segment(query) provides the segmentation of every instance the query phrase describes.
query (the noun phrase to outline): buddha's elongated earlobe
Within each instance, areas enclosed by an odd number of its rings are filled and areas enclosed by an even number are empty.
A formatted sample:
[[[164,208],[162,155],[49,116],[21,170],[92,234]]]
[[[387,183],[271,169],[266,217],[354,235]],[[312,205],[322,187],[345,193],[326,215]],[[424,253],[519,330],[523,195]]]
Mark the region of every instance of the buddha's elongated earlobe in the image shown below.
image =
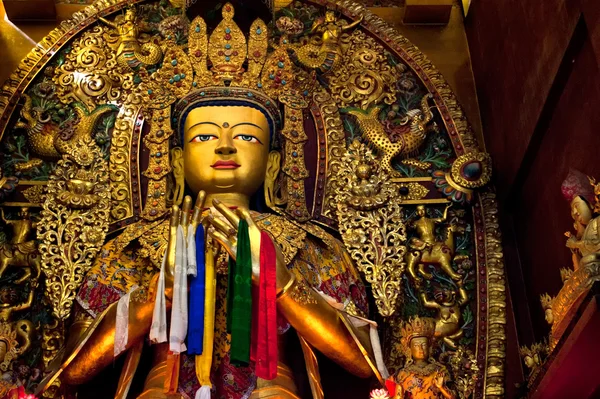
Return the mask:
[[[173,169],[174,182],[174,186],[172,192],[172,204],[177,205],[181,205],[183,199],[185,186],[185,182],[183,154],[183,150],[179,147],[176,147],[171,150],[171,165]]]
[[[275,190],[275,183],[279,173],[281,166],[281,154],[276,151],[272,151],[269,153],[269,157],[265,175],[264,186],[264,193],[266,205],[270,208],[274,208],[275,206],[284,204],[285,201],[277,197]]]

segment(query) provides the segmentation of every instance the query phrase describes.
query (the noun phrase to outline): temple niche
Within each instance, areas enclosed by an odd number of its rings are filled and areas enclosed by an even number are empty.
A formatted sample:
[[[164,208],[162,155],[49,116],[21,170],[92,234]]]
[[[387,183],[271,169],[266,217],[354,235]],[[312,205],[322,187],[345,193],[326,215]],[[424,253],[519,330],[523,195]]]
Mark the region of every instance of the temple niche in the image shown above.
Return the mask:
[[[421,51],[362,4],[351,1],[277,1],[250,8],[246,0],[210,6],[201,2],[97,0],[54,30],[24,59],[0,92],[0,125],[2,153],[2,215],[0,361],[2,395],[34,395],[41,398],[205,398],[320,397],[408,398],[504,398],[507,306],[504,268],[495,191],[491,185],[492,160],[477,140],[450,86]]]

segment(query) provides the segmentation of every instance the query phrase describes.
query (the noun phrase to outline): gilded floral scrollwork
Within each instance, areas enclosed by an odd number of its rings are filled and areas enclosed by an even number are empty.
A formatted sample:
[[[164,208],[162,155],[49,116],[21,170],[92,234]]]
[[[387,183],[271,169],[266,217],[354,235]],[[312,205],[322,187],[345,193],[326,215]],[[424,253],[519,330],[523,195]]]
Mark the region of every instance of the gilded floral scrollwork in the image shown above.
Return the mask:
[[[377,168],[374,155],[366,146],[355,141],[350,147],[343,160],[337,190],[338,219],[343,240],[352,257],[357,263],[358,268],[363,272],[367,281],[371,284],[378,311],[383,317],[389,317],[394,314],[401,291],[400,283],[405,267],[404,257],[406,252],[406,232],[402,216],[402,209],[392,197],[394,193],[393,184],[383,170]]]
[[[53,80],[57,87],[57,94],[61,101],[66,104],[74,100],[82,102],[90,109],[94,109],[97,104],[112,103],[121,104],[125,101],[127,94],[133,87],[133,73],[118,65],[116,53],[110,49],[105,39],[106,29],[102,26],[97,26],[82,35],[81,39],[73,41],[73,48],[66,54],[64,63],[58,68]]]
[[[52,306],[54,316],[63,321],[70,316],[76,291],[83,280],[84,275],[88,271],[104,240],[108,225],[110,205],[110,191],[108,167],[99,148],[91,141],[81,141],[59,162],[47,185],[47,195],[41,213],[42,218],[38,226],[38,237],[41,242],[39,249],[42,256],[42,269],[46,277],[46,295]],[[94,200],[86,201],[88,197]]]
[[[344,41],[347,47],[342,60],[329,80],[333,98],[339,107],[355,106],[366,110],[371,106],[381,103],[392,104],[397,100],[393,86],[400,76],[400,70],[395,66],[389,65],[383,47],[361,30],[356,30]]]

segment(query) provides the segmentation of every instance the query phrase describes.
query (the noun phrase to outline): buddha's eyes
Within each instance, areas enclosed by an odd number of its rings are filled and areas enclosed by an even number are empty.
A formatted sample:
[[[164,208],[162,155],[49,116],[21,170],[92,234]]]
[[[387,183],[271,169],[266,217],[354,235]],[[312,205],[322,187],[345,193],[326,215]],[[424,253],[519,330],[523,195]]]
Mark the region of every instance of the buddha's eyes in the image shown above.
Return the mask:
[[[254,136],[250,135],[243,134],[239,134],[233,137],[236,139],[241,140],[253,143],[258,143],[262,144],[260,140]]]
[[[217,136],[208,134],[201,134],[194,137],[189,141],[192,142],[205,142],[218,139],[217,138]]]

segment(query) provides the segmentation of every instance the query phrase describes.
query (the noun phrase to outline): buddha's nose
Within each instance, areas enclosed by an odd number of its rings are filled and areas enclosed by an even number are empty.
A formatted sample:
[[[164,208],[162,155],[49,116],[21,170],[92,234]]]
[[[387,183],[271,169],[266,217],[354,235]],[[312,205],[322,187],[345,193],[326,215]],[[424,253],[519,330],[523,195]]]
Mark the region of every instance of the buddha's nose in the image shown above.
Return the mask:
[[[225,155],[231,155],[237,153],[237,150],[233,144],[233,140],[230,138],[226,137],[222,137],[219,142],[216,148],[215,147],[215,152],[216,154]],[[228,135],[223,135],[226,136]]]

